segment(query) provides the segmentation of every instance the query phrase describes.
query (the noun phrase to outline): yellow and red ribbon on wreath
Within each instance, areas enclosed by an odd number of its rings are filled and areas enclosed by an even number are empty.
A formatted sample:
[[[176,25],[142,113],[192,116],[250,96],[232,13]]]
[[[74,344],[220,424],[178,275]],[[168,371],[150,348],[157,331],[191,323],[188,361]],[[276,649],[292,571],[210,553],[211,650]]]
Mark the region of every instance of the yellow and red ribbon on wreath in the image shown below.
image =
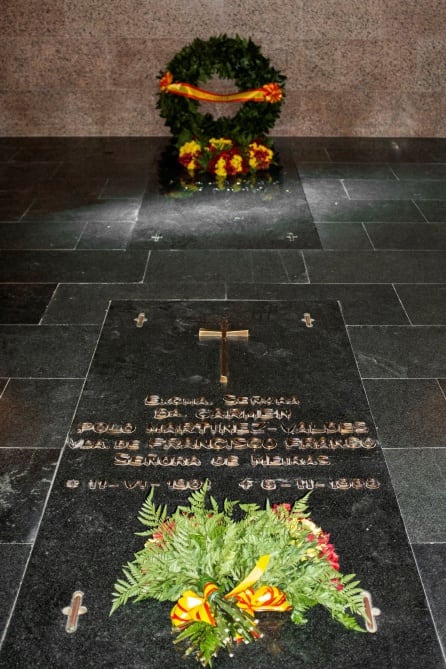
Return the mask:
[[[160,80],[160,88],[162,92],[166,92],[204,102],[224,103],[235,102],[263,102],[276,103],[281,101],[283,96],[281,87],[275,82],[265,84],[261,87],[245,91],[240,91],[236,93],[226,94],[214,93],[184,82],[173,82],[173,76],[170,72],[166,72]]]
[[[263,574],[271,556],[265,555],[260,557],[254,568],[243,581],[238,584],[235,588],[225,595],[225,599],[235,598],[237,602],[237,606],[251,615],[258,611],[274,611],[283,612],[291,610],[292,606],[286,599],[285,593],[275,586],[263,585],[255,591],[252,587]],[[216,622],[209,603],[209,597],[219,589],[215,583],[208,583],[204,587],[202,596],[190,590],[185,591],[171,611],[171,620],[175,627],[185,627],[193,622],[200,621],[215,626]]]

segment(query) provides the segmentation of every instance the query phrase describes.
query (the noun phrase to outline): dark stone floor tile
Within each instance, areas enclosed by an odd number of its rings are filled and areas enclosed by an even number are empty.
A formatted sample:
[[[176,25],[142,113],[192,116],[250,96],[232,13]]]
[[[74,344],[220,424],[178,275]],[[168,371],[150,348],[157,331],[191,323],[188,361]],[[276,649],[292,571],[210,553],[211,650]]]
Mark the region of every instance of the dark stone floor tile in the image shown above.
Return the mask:
[[[76,248],[79,250],[125,250],[132,235],[133,228],[135,224],[128,221],[110,221],[106,222],[90,222],[85,225]]]
[[[347,324],[355,325],[390,324],[407,324],[408,322],[397,296],[390,285],[358,284],[308,284],[304,285],[288,284],[269,284],[259,283],[253,284],[229,283],[227,290],[227,299],[245,300],[283,300],[287,301],[296,300],[339,300],[341,304],[343,315]]]
[[[53,195],[38,196],[23,220],[36,221],[94,221],[113,222],[125,221],[132,222],[136,221],[141,203],[140,199],[121,199],[97,200],[67,195],[62,196],[55,190]]]
[[[446,349],[444,345],[446,333],[446,327],[442,326],[403,327],[399,326],[364,326],[360,327],[350,327],[349,334],[362,378],[386,378],[403,379],[416,378],[423,379],[446,378]]]
[[[1,397],[8,383],[9,379],[5,378],[0,378],[0,397]]]
[[[302,178],[306,177],[307,181],[311,179],[388,179],[392,181],[396,179],[392,169],[389,165],[384,165],[360,163],[331,163],[323,162],[319,163],[315,162],[313,163],[299,163],[299,176]]]
[[[409,162],[446,162],[446,146],[443,140],[419,138],[399,138],[340,138],[328,139],[327,144],[328,154],[333,161],[352,162],[388,162],[392,163]]]
[[[236,208],[231,212],[225,207],[216,206],[197,208],[191,211],[177,206],[166,211],[163,203],[150,212],[146,209],[134,228],[130,248],[159,249],[262,249],[287,248],[291,246],[298,248],[320,248],[320,242],[307,203],[291,203],[284,208],[271,208],[260,205]]]
[[[18,161],[0,163],[0,189],[23,190],[27,190],[34,187],[38,184],[51,178],[59,167],[60,163],[56,162],[22,163]]]
[[[437,222],[446,223],[446,200],[432,200],[430,201],[417,201],[416,203],[419,207],[422,212],[429,222]]]
[[[316,179],[302,179],[302,185],[307,201],[313,203],[328,201],[348,200],[349,196],[344,188],[341,180],[334,178],[320,178]]]
[[[298,165],[299,174],[301,178],[328,179],[384,179],[395,180],[396,178],[390,166],[386,165],[353,163],[330,163],[324,162],[320,163],[316,162],[312,162],[305,163],[303,162]]]
[[[0,282],[34,283],[57,282],[137,282],[143,279],[147,258],[147,251],[124,252],[120,251],[101,251],[26,251],[22,252],[8,251],[0,251]]]
[[[129,153],[121,157],[114,151],[107,151],[92,155],[84,154],[68,157],[63,163],[57,173],[60,177],[69,179],[82,174],[94,178],[101,176],[112,183],[111,192],[115,184],[118,188],[120,181],[124,187],[126,181],[143,184],[149,174],[154,172],[156,168],[156,160],[158,153],[158,148],[154,146],[147,151],[143,149],[141,153],[133,156]],[[113,193],[110,197],[117,197]]]
[[[0,138],[0,160],[3,162],[11,161],[18,152],[19,148],[19,144],[16,142],[12,142],[6,141],[10,138]]]
[[[56,449],[17,449],[1,448],[0,455],[0,543],[30,543],[35,539],[48,489],[51,484],[60,451]]]
[[[430,250],[446,250],[446,225],[433,223],[429,224],[409,223],[370,223],[364,224],[375,249],[407,249]]]
[[[339,249],[354,250],[372,250],[372,245],[368,236],[362,224],[358,223],[346,223],[338,222],[336,223],[316,223],[316,228],[324,250],[335,250]]]
[[[0,360],[0,376],[22,377],[57,378],[77,378],[84,377],[96,345],[99,332],[98,326],[27,326],[0,326],[0,349],[3,354]]]
[[[353,200],[423,200],[442,200],[446,199],[446,181],[408,180],[401,181],[379,180],[363,180],[345,179],[344,184],[349,196]]]
[[[366,380],[364,384],[381,444],[382,448],[419,448],[446,447],[446,400],[436,380],[432,379],[419,379],[413,380],[388,379],[384,380]]]
[[[279,151],[283,151],[282,147],[286,146],[291,152],[296,163],[311,161],[324,162],[331,162],[331,159],[327,152],[325,139],[321,138],[307,138],[285,137],[278,138],[274,138],[274,145]]]
[[[23,216],[34,200],[36,196],[31,190],[25,191],[0,190],[0,221],[17,220]]]
[[[153,251],[149,260],[145,283],[168,283],[180,281],[190,282],[227,281],[246,282],[250,283],[257,280],[262,276],[264,280],[274,282],[284,282],[288,280],[286,273],[281,260],[281,252],[274,251],[240,250],[236,251],[222,250],[187,250],[183,251]],[[295,251],[296,258],[295,262],[300,268],[301,278],[304,271],[303,261],[300,253]]]
[[[444,649],[446,649],[446,606],[443,589],[439,585],[446,582],[446,543],[431,543],[429,544],[417,544],[413,545],[413,549],[424,587],[439,637]]]
[[[290,151],[284,149],[280,155],[281,169],[277,169],[267,177],[259,176],[255,182],[242,181],[235,186],[222,190],[209,177],[201,175],[186,185],[174,157],[169,154],[163,159],[160,180],[151,178],[141,207],[130,248],[165,249],[237,248],[242,249],[289,248],[291,242],[294,248],[320,248],[320,243]]]
[[[437,283],[446,282],[446,252],[436,251],[358,251],[354,254],[347,251],[333,251],[303,250],[311,283],[405,283],[409,282],[426,283]]]
[[[107,162],[124,162],[131,163],[135,161],[146,162],[166,143],[166,138],[162,137],[77,137],[71,138],[38,137],[34,138],[20,138],[20,148],[14,156],[15,160],[32,161],[64,160],[84,163],[86,165],[93,160]]]
[[[406,200],[375,200],[367,199],[365,200],[349,200],[310,202],[310,207],[314,220],[319,221],[370,222],[424,222],[425,219],[417,207],[413,202]]]
[[[446,325],[446,284],[433,285],[409,284],[401,284],[394,286],[397,292],[411,321],[415,325]]]
[[[46,207],[46,211],[51,211],[51,207],[57,212],[66,209],[74,208],[80,204],[84,205],[90,202],[96,202],[103,191],[106,183],[106,179],[103,175],[95,176],[91,176],[80,170],[77,174],[62,176],[58,171],[54,177],[36,185],[34,189],[36,196],[34,204],[37,204],[42,209]]]
[[[14,544],[0,543],[0,570],[2,577],[0,580],[0,600],[3,604],[0,608],[0,638],[6,625],[18,591],[20,586],[22,576],[26,566],[31,547],[30,545],[22,544]]]
[[[0,284],[0,324],[37,324],[39,323],[52,296],[56,288],[56,284]]]
[[[148,174],[146,170],[138,170],[134,175],[116,176],[111,176],[107,181],[100,195],[100,199],[131,198],[138,198],[143,196],[148,180]]]
[[[0,249],[5,250],[59,249],[63,250],[74,249],[82,233],[85,223],[76,221],[69,221],[57,223],[37,222],[30,222],[18,221],[20,222],[0,223]]]
[[[308,275],[302,252],[295,250],[281,250],[280,255],[287,277],[286,283],[309,283]],[[262,276],[262,281],[268,282],[266,278]],[[281,283],[281,281],[271,281],[271,283]]]
[[[180,281],[172,284],[119,284],[63,284],[59,285],[43,319],[43,324],[102,324],[110,300],[148,299],[153,300],[168,300],[189,299],[194,300],[213,299],[224,300],[226,295],[225,284],[208,282],[186,283]]]
[[[441,448],[435,449],[389,449],[384,451],[387,464],[389,468],[393,485],[409,538],[412,543],[446,542],[446,450]]]
[[[73,417],[74,411],[84,382],[80,379],[11,379],[0,400],[0,443],[2,447],[15,448],[62,448]]]
[[[399,179],[436,180],[434,179],[446,180],[446,163],[411,163],[407,164],[401,163],[394,163],[392,166],[392,170]]]

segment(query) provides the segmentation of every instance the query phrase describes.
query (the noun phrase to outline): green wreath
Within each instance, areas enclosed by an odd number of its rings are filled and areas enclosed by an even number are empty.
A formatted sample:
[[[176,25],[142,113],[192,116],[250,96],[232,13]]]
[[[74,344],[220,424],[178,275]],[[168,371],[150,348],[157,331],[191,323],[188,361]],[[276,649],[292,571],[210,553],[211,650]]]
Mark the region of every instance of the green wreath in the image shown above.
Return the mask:
[[[260,48],[249,39],[243,39],[238,36],[232,38],[222,35],[206,40],[196,39],[173,57],[166,69],[172,76],[174,82],[186,82],[194,86],[204,83],[215,74],[221,78],[233,80],[240,91],[256,89],[267,84],[276,84],[283,88],[286,77],[270,65],[270,61],[261,54]],[[210,113],[202,114],[199,110],[199,101],[179,95],[173,95],[161,88],[157,107],[174,137],[178,139],[180,144],[193,138],[203,142],[213,137],[229,137],[237,144],[246,145],[254,139],[263,137],[274,125],[280,114],[283,97],[275,102],[246,102],[233,117],[224,116],[215,120]],[[166,75],[165,70],[159,76],[161,82]]]

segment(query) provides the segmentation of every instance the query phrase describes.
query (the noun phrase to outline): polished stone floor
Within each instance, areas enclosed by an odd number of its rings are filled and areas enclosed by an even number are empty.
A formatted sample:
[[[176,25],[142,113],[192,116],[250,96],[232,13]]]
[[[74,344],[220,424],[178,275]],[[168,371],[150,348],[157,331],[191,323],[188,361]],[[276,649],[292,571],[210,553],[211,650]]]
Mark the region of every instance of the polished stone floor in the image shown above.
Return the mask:
[[[5,633],[45,508],[59,460],[111,300],[339,300],[352,347],[441,643],[446,647],[446,608],[444,594],[446,565],[446,140],[277,138],[281,168],[256,184],[241,184],[230,192],[202,182],[196,191],[184,182],[169,161],[166,138],[12,139],[0,139],[0,513],[1,625]]]

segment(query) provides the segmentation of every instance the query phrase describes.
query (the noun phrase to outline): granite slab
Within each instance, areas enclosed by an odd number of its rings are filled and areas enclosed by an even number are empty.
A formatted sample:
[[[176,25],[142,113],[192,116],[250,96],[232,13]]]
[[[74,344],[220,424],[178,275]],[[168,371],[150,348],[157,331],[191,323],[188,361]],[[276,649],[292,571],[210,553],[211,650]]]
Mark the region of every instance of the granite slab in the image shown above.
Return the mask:
[[[184,668],[197,666],[192,658],[184,659],[172,643],[169,619],[170,605],[152,601],[125,607],[109,618],[111,591],[122,566],[142,544],[135,536],[137,512],[150,487],[155,486],[156,497],[172,510],[207,478],[219,503],[226,497],[259,503],[292,501],[312,490],[310,506],[314,520],[330,533],[341,557],[341,570],[356,573],[380,610],[377,634],[347,632],[320,610],[311,610],[308,625],[296,629],[287,618],[265,621],[265,637],[254,644],[236,648],[234,660],[222,652],[214,663],[215,669],[243,666],[321,669],[329,665],[341,669],[357,665],[400,669],[443,668],[441,653],[362,386],[338,305],[333,302],[173,302],[127,301],[111,305],[94,358],[5,643],[0,656],[0,667],[28,668],[31,656],[35,667],[78,666]],[[76,634],[66,634],[63,611],[75,590],[82,590],[87,613],[81,617]],[[250,329],[247,337],[226,341],[199,338],[200,327],[218,331],[226,318],[230,329]],[[198,444],[197,461],[184,470],[185,460],[171,460],[173,441],[184,449],[186,437]],[[337,431],[338,446],[327,447],[327,424]],[[246,420],[245,440],[234,442],[234,436]],[[355,435],[340,425],[355,422]],[[225,452],[213,453],[222,438]],[[226,456],[236,456],[229,467]]]

